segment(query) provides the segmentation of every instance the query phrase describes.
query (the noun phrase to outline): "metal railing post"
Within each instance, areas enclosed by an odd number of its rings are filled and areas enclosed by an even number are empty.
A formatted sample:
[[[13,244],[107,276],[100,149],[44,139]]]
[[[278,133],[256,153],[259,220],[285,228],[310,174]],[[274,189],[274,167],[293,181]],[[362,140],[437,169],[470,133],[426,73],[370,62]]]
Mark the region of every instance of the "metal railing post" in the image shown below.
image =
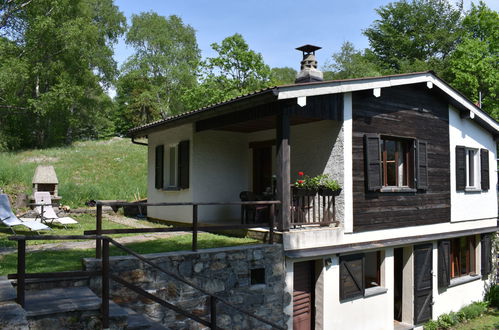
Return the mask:
[[[270,212],[269,235],[269,244],[273,244],[274,242],[274,233],[275,215],[276,217],[275,210],[275,204],[271,204],[270,207]]]
[[[26,262],[26,240],[18,240],[18,253],[17,276],[17,303],[24,308],[25,306],[25,280],[26,268],[25,270]]]
[[[102,227],[102,205],[98,202],[97,201],[96,210],[96,235],[99,236],[101,235]],[[100,259],[102,255],[102,248],[101,250],[102,245],[102,241],[100,238],[96,238],[96,259]]]
[[[198,226],[198,206],[197,204],[193,204],[193,219],[192,238],[192,251],[197,251],[197,246]]]
[[[211,295],[210,298],[210,319],[211,329],[218,329],[217,324],[217,309],[216,307],[217,301],[215,296]]]
[[[102,325],[104,329],[109,329],[109,242],[106,238],[101,242],[103,243],[102,258],[101,262],[102,280],[102,301],[101,305],[102,321]]]

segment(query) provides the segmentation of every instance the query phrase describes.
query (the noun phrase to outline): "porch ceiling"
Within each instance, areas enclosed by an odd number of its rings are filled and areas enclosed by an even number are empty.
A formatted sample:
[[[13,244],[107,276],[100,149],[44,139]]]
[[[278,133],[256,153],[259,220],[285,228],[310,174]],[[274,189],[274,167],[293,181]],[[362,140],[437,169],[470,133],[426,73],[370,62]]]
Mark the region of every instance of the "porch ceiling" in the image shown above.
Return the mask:
[[[276,128],[276,115],[255,119],[250,120],[227,125],[220,127],[215,128],[215,130],[226,131],[239,132],[248,133]],[[323,119],[305,117],[299,116],[290,116],[290,125],[296,125],[319,121]]]

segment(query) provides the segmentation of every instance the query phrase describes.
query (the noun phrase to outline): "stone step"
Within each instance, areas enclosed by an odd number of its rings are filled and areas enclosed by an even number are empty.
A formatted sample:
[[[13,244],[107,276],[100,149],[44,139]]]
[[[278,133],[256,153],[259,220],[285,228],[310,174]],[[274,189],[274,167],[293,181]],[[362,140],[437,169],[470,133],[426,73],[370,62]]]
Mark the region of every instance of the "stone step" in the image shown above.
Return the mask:
[[[124,308],[128,314],[127,326],[126,330],[139,330],[143,329],[154,330],[167,330],[168,328],[159,323],[152,320],[146,316],[142,314],[138,314],[138,313],[129,308]]]
[[[11,329],[28,330],[29,328],[25,310],[21,306],[16,303],[12,302],[0,302],[0,329]]]
[[[25,309],[28,317],[38,316],[76,311],[86,311],[99,310],[101,303],[101,299],[94,294],[88,287],[76,287],[72,288],[55,288],[47,290],[39,290],[27,291],[25,297]]]
[[[16,299],[17,295],[16,291],[9,280],[8,281],[6,276],[2,276],[1,278],[0,276],[0,302],[14,301]]]

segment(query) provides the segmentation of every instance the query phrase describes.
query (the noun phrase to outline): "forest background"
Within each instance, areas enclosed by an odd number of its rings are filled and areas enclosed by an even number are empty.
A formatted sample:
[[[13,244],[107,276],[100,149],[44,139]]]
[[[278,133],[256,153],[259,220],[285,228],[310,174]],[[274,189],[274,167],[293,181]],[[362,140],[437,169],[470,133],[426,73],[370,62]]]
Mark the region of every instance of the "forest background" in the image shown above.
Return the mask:
[[[269,67],[261,54],[251,49],[243,35],[235,33],[211,44],[213,56],[202,58],[194,28],[175,15],[164,17],[152,11],[132,15],[129,22],[112,0],[0,0],[0,152],[68,145],[76,141],[125,135],[131,127],[216,103],[263,88],[295,82],[296,69],[288,67]],[[363,32],[369,43],[369,48],[357,49],[353,43],[345,41],[339,51],[329,55],[320,68],[326,80],[366,77],[432,70],[475,103],[481,98],[481,107],[495,119],[499,120],[499,14],[481,1],[464,10],[462,2],[455,3],[445,0],[402,0],[376,8],[377,18]],[[114,57],[114,46],[122,36],[133,53],[118,67]],[[112,98],[109,90],[116,90]]]

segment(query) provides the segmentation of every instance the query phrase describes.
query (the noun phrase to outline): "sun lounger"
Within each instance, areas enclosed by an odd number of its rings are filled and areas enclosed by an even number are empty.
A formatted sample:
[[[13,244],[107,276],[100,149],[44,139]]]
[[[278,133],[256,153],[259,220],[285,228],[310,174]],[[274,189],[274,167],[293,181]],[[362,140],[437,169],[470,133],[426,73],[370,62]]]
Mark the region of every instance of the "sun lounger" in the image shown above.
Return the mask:
[[[9,227],[13,232],[15,234],[16,234],[13,228],[15,226],[22,225],[32,230],[37,232],[41,230],[50,230],[50,227],[40,222],[32,221],[22,221],[16,217],[16,216],[12,211],[9,200],[7,195],[3,194],[0,194],[0,220],[4,225]]]
[[[77,224],[79,222],[72,218],[68,217],[59,217],[56,213],[52,206],[51,196],[49,192],[35,192],[34,195],[35,200],[35,204],[40,205],[35,207],[35,211],[42,222],[47,223],[47,222],[52,223],[59,223],[66,227],[66,225]]]

